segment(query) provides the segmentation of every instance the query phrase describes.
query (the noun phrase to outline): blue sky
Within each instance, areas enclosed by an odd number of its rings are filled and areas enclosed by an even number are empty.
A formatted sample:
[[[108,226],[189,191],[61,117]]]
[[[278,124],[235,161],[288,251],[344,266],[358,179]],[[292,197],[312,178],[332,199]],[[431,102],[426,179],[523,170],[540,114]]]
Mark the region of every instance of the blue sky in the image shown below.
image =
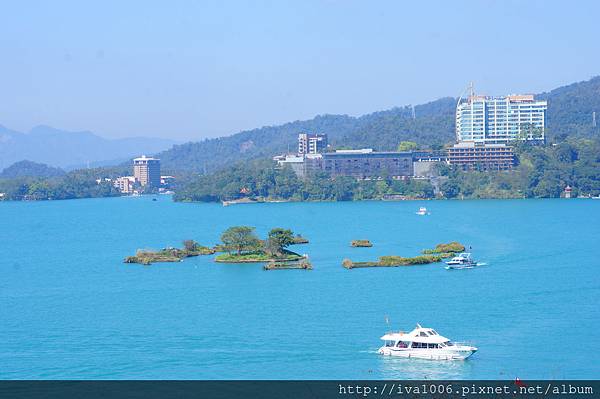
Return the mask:
[[[16,130],[26,130],[40,123],[70,130],[92,130],[106,137],[151,136],[188,140],[232,134],[240,130],[311,118],[318,114],[329,113],[357,115],[409,104],[418,104],[445,96],[458,96],[471,80],[479,93],[496,94],[539,92],[594,76],[600,73],[600,53],[598,49],[600,1],[319,1],[107,1],[5,1],[0,6],[0,124]]]

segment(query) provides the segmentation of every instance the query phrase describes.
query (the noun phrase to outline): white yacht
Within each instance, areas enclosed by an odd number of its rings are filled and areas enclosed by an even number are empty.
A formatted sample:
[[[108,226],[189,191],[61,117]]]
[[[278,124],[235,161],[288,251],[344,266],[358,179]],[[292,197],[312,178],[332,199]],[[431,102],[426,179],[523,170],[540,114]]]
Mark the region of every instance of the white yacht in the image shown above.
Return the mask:
[[[420,207],[418,211],[415,213],[418,215],[426,215],[428,214],[427,209],[426,207]]]
[[[440,335],[434,330],[430,328],[425,328],[417,324],[416,328],[410,332],[390,332],[380,338],[386,343],[379,349],[378,353],[385,355],[432,360],[464,360],[476,352],[478,348],[464,344],[458,343],[454,343],[447,338]]]
[[[464,269],[473,268],[477,266],[482,265],[475,261],[471,258],[471,253],[464,252],[459,254],[448,261],[446,263],[447,266],[445,268],[449,270],[456,269]]]

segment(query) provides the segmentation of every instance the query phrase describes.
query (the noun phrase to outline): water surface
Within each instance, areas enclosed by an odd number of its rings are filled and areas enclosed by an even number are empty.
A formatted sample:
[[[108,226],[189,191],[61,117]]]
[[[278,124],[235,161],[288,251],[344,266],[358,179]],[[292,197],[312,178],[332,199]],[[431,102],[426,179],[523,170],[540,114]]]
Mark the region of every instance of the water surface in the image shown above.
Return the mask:
[[[175,204],[168,198],[134,197],[64,201],[0,203],[0,378],[183,379],[244,379],[495,378],[596,378],[600,375],[599,300],[600,200],[520,200],[250,204],[224,207],[218,204]],[[254,225],[262,236],[273,226],[288,227],[308,237],[312,242],[294,249],[311,257],[315,270],[262,271],[260,264],[226,265],[213,263],[211,256],[188,259],[179,264],[125,265],[121,260],[138,249],[180,245],[183,239],[194,239],[209,246],[217,243],[221,232],[231,225]],[[393,329],[412,329],[417,321],[455,340],[470,340],[481,350],[466,362],[435,362],[381,357],[376,353],[381,335],[387,330],[386,314]],[[455,239],[473,247],[474,257],[489,264],[479,269],[447,272],[440,264],[414,267],[345,270],[341,259],[370,260],[382,255],[414,256],[422,249]],[[375,243],[373,248],[349,248],[350,240],[366,238]],[[428,206],[431,216],[414,215],[419,206]]]

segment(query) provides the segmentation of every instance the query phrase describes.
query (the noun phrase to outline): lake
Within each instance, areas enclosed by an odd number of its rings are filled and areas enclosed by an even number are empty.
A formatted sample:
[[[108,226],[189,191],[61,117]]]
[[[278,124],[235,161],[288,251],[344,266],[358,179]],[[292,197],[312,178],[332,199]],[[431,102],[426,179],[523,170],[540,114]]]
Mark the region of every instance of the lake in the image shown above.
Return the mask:
[[[501,200],[245,204],[224,207],[219,204],[173,203],[169,196],[142,197],[36,202],[0,202],[0,379],[510,379],[597,378],[600,373],[600,258],[600,200]],[[179,262],[144,266],[121,263],[139,248],[180,246],[183,239],[193,239],[207,246],[216,244],[222,231],[233,225],[252,225],[262,237],[273,227],[286,227],[310,239],[310,244],[290,248],[310,256],[314,270],[263,271],[261,264],[216,264],[210,255]],[[388,330],[411,330],[418,322],[456,341],[472,341],[480,350],[467,361],[437,362],[383,357],[377,354],[381,336]],[[392,268],[343,269],[342,259],[373,260],[382,255],[414,256],[424,249],[449,240],[471,245],[474,258],[488,264],[477,269],[448,271],[440,264]],[[373,248],[350,248],[352,239],[370,239]],[[421,217],[414,213],[423,205],[432,213]]]

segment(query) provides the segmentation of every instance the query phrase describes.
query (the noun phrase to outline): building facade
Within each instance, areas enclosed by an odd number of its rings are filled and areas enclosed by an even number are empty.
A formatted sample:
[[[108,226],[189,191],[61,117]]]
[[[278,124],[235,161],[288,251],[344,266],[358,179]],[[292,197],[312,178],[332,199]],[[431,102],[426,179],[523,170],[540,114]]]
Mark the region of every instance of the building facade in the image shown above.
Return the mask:
[[[363,149],[359,150],[342,150],[330,153],[322,153],[321,170],[333,177],[338,176],[350,176],[362,179],[380,177],[386,175],[392,177],[408,177],[413,175],[413,156],[411,152],[376,152],[371,149]]]
[[[478,96],[472,93],[469,97],[459,100],[456,111],[456,134],[458,142],[472,142],[490,144],[505,144],[515,139],[544,141],[545,115],[548,102],[535,100],[533,95],[513,95],[496,97]]]
[[[328,142],[326,134],[314,134],[300,133],[298,137],[298,155],[311,154],[318,154],[324,152],[327,148]]]
[[[148,187],[159,188],[161,183],[160,164],[160,160],[155,158],[147,157],[144,155],[141,157],[135,158],[133,168],[135,181],[143,187],[150,186]]]
[[[122,193],[126,194],[130,194],[134,192],[135,177],[131,176],[122,176],[114,180],[113,185]]]
[[[448,149],[448,163],[464,170],[508,170],[512,168],[514,163],[514,155],[512,147],[505,144],[489,144],[470,142],[461,142]]]

